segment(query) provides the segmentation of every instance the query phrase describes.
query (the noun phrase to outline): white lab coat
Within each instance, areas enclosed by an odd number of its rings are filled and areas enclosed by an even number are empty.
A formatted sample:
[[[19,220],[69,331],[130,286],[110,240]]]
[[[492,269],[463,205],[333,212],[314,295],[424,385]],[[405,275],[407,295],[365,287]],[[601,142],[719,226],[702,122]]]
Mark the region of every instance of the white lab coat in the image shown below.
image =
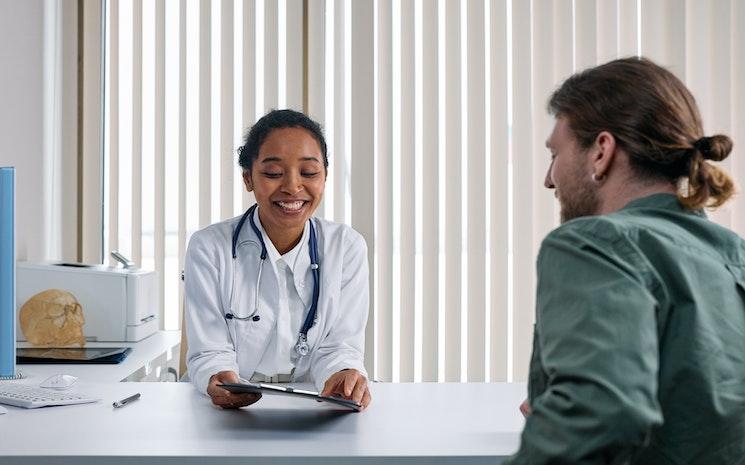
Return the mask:
[[[235,267],[232,263],[231,239],[240,216],[209,226],[193,234],[190,240],[185,261],[185,315],[188,340],[187,367],[191,381],[200,392],[205,393],[211,376],[222,370],[232,370],[247,380],[253,375],[276,328],[275,322],[279,295],[277,278],[270,263],[264,263],[259,293],[259,321],[225,320],[224,315],[232,311],[236,316],[246,316],[253,313],[261,247],[248,221],[242,227],[239,236]],[[316,323],[308,332],[309,355],[297,360],[294,376],[297,381],[312,381],[320,392],[331,374],[346,368],[356,369],[367,376],[363,363],[364,338],[369,306],[369,292],[367,248],[363,237],[349,226],[315,218],[320,270],[320,291]],[[309,254],[302,253],[298,256],[295,276],[296,286],[313,286]],[[232,310],[228,309],[234,269],[235,281]]]

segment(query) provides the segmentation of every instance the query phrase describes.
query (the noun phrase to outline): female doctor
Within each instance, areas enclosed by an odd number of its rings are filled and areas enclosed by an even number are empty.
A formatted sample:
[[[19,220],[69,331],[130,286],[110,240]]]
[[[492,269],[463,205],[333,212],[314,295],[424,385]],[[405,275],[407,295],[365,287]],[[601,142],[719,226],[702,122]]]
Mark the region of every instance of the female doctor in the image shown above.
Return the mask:
[[[199,391],[210,396],[214,404],[226,408],[237,408],[255,403],[261,395],[231,393],[217,386],[223,383],[239,383],[242,379],[257,382],[312,381],[323,395],[341,396],[367,406],[371,399],[363,362],[364,333],[369,303],[367,250],[363,237],[348,226],[312,217],[323,196],[328,164],[326,144],[320,126],[304,114],[290,110],[273,110],[258,121],[247,134],[245,143],[238,151],[246,189],[254,194],[257,203],[241,216],[211,225],[193,234],[187,250],[185,264],[185,306],[188,341],[187,366],[193,383]]]

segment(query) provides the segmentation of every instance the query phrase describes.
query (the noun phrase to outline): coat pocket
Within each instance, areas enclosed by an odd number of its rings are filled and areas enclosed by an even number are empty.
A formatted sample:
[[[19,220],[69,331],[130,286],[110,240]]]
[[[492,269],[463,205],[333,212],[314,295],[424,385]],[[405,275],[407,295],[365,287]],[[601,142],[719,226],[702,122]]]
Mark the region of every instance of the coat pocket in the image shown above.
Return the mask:
[[[233,343],[236,354],[236,360],[240,369],[242,376],[250,377],[266,351],[271,338],[270,336],[274,331],[275,320],[267,315],[258,321],[248,320],[234,320],[229,322],[230,330],[233,335]]]

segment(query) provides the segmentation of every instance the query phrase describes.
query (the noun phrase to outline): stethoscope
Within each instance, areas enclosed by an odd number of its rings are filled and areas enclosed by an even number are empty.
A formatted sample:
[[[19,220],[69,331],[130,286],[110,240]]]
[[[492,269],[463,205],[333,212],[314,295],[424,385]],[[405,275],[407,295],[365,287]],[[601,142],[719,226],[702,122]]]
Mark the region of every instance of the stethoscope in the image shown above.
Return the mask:
[[[262,269],[268,253],[261,233],[255,223],[253,215],[257,207],[256,203],[242,215],[232,235],[232,281],[229,304],[229,312],[225,314],[225,320],[254,321],[259,321],[258,306]],[[254,308],[253,312],[245,317],[236,316],[233,312],[233,300],[235,285],[238,237],[247,218],[251,227],[258,238],[261,248],[260,262],[256,286]],[[307,342],[307,333],[315,324],[319,295],[320,268],[318,261],[318,248],[315,230],[312,220],[309,218],[309,253],[314,284],[312,302],[309,310],[301,329],[294,350],[301,358],[309,353],[309,346]]]

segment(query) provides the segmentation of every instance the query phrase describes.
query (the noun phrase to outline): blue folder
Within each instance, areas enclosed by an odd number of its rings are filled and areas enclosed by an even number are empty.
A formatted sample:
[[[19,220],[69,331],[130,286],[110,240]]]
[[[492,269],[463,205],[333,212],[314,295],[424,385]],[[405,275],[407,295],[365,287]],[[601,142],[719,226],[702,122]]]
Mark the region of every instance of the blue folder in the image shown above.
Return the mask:
[[[15,169],[10,167],[0,167],[0,379],[16,377],[15,350],[15,230],[14,198],[15,176]]]

